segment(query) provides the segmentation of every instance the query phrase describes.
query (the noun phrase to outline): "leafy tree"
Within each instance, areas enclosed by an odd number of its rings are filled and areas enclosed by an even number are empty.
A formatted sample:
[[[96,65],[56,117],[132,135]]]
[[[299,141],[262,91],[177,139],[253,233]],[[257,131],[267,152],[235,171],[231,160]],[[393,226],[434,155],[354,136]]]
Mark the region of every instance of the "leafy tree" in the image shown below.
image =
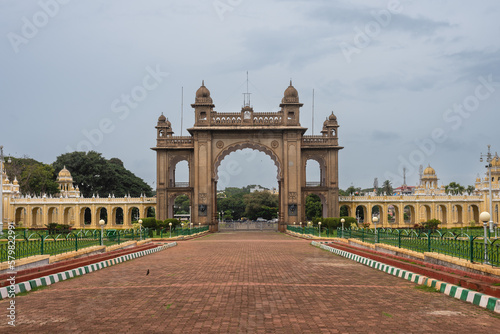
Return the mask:
[[[129,194],[134,197],[138,197],[142,193],[148,196],[152,196],[152,191],[151,187],[138,177],[124,167],[121,159],[113,158],[107,161],[100,153],[93,151],[88,152],[76,152],[68,153],[58,156],[56,161],[52,164],[56,171],[60,170],[65,166],[71,173],[75,184],[77,184],[83,196],[90,197],[94,194],[105,196],[109,194],[113,194],[117,197],[122,197]]]
[[[224,211],[224,217],[230,212],[230,217],[227,217],[227,219],[239,219],[244,216],[246,207],[244,200],[244,195],[251,193],[247,188],[241,188],[229,187],[225,189],[225,198],[218,198],[217,203],[217,208],[218,212]]]
[[[318,217],[322,217],[322,207],[321,200],[319,196],[314,194],[312,194],[306,197],[305,211],[308,221]]]
[[[276,214],[278,211],[278,196],[266,191],[256,192],[244,195],[245,209],[245,217],[253,220],[259,217],[267,219],[271,219],[276,216]]]
[[[451,183],[445,186],[445,191],[454,195],[459,195],[464,193],[465,191],[465,187],[455,182],[451,182]]]
[[[189,197],[186,195],[180,195],[175,198],[174,205],[174,214],[189,214],[190,206],[191,205]]]
[[[42,163],[27,157],[22,158],[11,158],[11,163],[5,165],[7,174],[11,180],[17,178],[20,188],[21,193],[25,195],[28,194],[34,194],[39,195],[43,194],[52,195],[59,193],[59,188],[57,182],[55,181],[56,177],[55,171],[53,167]]]

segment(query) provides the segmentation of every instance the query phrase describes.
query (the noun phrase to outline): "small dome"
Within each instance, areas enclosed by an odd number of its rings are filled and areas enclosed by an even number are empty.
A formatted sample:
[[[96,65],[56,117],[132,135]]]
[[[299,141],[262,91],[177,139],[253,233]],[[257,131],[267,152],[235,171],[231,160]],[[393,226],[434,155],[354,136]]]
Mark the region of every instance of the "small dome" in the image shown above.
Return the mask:
[[[424,171],[424,175],[436,175],[436,173],[434,169],[429,165]]]
[[[158,122],[165,122],[166,120],[166,118],[163,114],[163,112],[159,118],[158,117]]]
[[[166,126],[170,128],[171,127],[171,123],[172,122],[168,121],[168,118],[165,122],[166,124]]]
[[[59,172],[57,180],[60,181],[73,181],[71,174],[68,169],[64,166],[62,170]]]
[[[299,101],[298,91],[294,88],[291,81],[290,80],[290,85],[284,92],[284,96],[282,100],[282,103],[298,103]]]
[[[333,112],[333,110],[330,116],[329,115],[329,120],[336,121],[337,119]]]
[[[204,82],[203,80],[202,82],[202,86],[197,90],[196,94],[196,98],[209,98],[210,96],[210,91],[205,87]]]

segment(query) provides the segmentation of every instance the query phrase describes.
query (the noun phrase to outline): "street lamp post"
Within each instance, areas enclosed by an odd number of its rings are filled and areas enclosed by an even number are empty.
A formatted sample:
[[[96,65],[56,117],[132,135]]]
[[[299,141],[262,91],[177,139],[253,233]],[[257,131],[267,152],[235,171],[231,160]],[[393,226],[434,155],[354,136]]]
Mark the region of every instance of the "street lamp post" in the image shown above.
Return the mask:
[[[140,236],[140,240],[142,240],[142,225],[143,221],[141,219],[137,222],[139,223]]]
[[[101,228],[101,243],[100,243],[102,247],[104,245],[103,241],[104,237],[104,228],[105,222],[102,218],[100,221],[99,219],[99,223]]]
[[[342,238],[344,238],[344,227],[345,219],[343,218],[341,219],[342,229]]]
[[[318,237],[321,237],[321,224],[323,223],[319,222],[318,223],[318,228],[319,226],[318,231]]]
[[[490,222],[491,217],[489,213],[487,212],[482,212],[479,217],[479,219],[483,222],[484,232],[484,264],[490,264],[488,260],[487,247],[488,238],[487,237],[487,224],[489,220]]]
[[[490,151],[491,145],[488,145],[488,152],[485,154],[480,153],[480,162],[483,162],[483,158],[485,158],[487,163],[488,163],[485,167],[489,168],[488,169],[489,189],[489,213],[493,212],[492,207],[492,183],[491,174],[492,160],[494,159]],[[490,232],[493,232],[493,222],[491,214],[490,214],[489,219],[489,224]]]
[[[172,236],[171,234],[172,230],[172,222],[169,223],[170,233],[170,239]]]
[[[374,235],[375,239],[375,243],[377,240],[377,233],[378,235],[377,228],[377,223],[379,219],[377,218],[379,217],[374,216],[372,220],[374,224],[375,228],[375,233]]]

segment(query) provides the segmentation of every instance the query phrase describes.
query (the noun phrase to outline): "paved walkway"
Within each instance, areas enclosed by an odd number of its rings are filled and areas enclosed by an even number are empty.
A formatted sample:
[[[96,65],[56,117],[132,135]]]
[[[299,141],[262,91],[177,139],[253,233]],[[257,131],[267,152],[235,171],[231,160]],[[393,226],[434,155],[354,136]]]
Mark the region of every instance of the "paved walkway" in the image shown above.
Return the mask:
[[[53,285],[45,289],[16,298],[17,326],[13,331],[7,324],[6,313],[9,300],[1,301],[0,333],[9,328],[14,333],[262,333],[494,333],[500,328],[500,317],[494,313],[438,293],[419,290],[413,284],[361,265],[311,246],[309,242],[274,232],[237,232],[213,234],[202,238],[180,243],[177,247]]]

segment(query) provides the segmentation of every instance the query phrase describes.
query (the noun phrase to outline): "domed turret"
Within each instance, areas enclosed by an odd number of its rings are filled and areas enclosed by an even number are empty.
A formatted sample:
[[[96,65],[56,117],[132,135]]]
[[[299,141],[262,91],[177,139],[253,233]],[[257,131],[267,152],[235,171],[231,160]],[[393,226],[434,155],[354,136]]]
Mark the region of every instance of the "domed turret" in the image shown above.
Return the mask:
[[[282,98],[282,103],[299,103],[299,100],[298,91],[293,87],[292,82],[291,80],[290,82],[290,86],[285,90],[283,100]]]
[[[62,182],[66,183],[69,182],[73,182],[73,178],[72,178],[71,174],[68,169],[64,166],[62,170],[58,173],[57,182]]]
[[[333,112],[333,110],[330,116],[329,115],[329,120],[332,121],[336,121],[337,119]]]
[[[213,101],[210,95],[210,91],[206,88],[204,84],[204,80],[203,79],[201,87],[197,90],[195,100],[195,104],[213,104]]]
[[[495,153],[495,157],[492,160],[491,165],[492,163],[492,167],[500,167],[500,158],[497,153],[496,155]]]
[[[158,122],[161,122],[162,123],[166,121],[167,120],[165,116],[164,117],[163,112],[159,118],[158,117]]]
[[[432,175],[436,175],[436,173],[434,169],[428,165],[428,166],[424,171],[424,175],[430,176]]]

